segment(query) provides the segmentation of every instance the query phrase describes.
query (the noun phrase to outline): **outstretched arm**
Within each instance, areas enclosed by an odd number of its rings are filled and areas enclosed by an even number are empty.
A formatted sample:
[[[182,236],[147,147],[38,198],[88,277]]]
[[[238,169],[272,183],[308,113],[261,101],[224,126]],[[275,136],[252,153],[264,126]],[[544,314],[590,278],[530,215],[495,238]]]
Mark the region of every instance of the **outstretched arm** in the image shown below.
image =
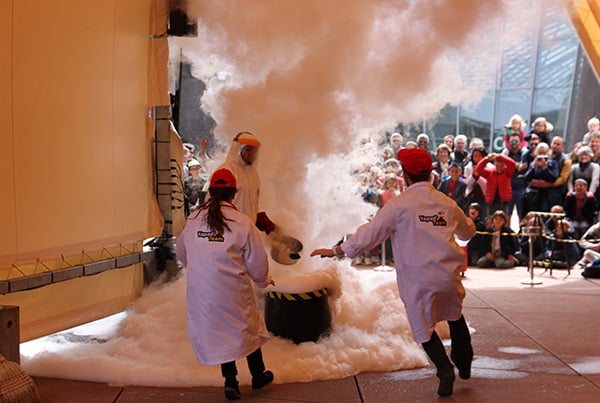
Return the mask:
[[[336,257],[340,258],[345,256],[345,254],[339,245],[337,245],[332,248],[324,248],[316,249],[312,252],[310,256],[315,256],[319,255],[322,258],[329,258]]]

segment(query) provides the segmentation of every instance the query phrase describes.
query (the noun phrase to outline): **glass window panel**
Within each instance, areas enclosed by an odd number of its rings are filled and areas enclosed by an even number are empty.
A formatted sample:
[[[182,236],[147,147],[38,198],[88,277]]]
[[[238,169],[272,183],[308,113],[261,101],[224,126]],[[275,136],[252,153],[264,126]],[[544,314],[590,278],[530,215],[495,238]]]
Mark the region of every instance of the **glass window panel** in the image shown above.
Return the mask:
[[[430,132],[430,137],[432,144],[439,145],[443,139],[444,136],[448,134],[452,134],[456,135],[457,107],[450,105],[446,105],[441,111],[433,123]]]
[[[478,137],[482,139],[489,150],[491,128],[493,96],[493,91],[488,91],[477,105],[471,106],[462,106],[460,111],[459,128],[459,132],[466,135],[470,139],[474,137]]]
[[[540,39],[535,86],[538,87],[558,87],[571,85],[572,77],[575,69],[578,47],[578,40],[570,22],[564,12],[560,9],[552,8],[548,13],[543,20],[543,25],[540,35]]]
[[[531,92],[528,90],[501,90],[496,92],[496,105],[494,127],[494,132],[500,132],[504,130],[504,126],[514,114],[519,114],[523,119],[528,120],[530,114]]]
[[[524,120],[528,120],[529,114],[531,92],[528,90],[501,90],[496,92],[496,101],[494,119],[494,138],[493,142],[494,146],[493,152],[498,152],[502,150],[503,146],[504,125],[506,125],[514,114],[519,114]]]
[[[504,50],[502,57],[501,73],[499,87],[504,88],[527,87],[531,85],[532,77],[532,56],[534,52],[532,35],[529,31],[523,39],[512,44]]]
[[[568,111],[569,93],[570,87],[562,87],[564,88],[536,89],[534,92],[532,113],[531,115],[532,121],[539,116],[543,116],[554,125],[554,134],[558,135],[565,136],[566,117],[567,109]]]
[[[553,43],[550,47],[541,44],[539,53],[535,87],[552,87],[570,85],[575,68],[577,53],[577,39],[573,40],[566,40],[559,43]]]
[[[549,7],[545,12],[542,21],[540,36],[540,42],[552,43],[558,40],[568,39],[572,38],[575,34],[572,24],[567,13],[563,7]]]

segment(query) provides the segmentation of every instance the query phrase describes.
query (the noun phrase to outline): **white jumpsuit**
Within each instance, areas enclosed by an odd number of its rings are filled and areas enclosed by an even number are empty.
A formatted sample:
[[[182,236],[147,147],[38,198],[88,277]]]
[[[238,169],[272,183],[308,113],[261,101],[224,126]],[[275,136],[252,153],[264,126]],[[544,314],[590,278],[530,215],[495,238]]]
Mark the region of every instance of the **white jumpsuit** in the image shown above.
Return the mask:
[[[265,343],[269,337],[262,315],[259,309],[251,282],[262,288],[267,287],[268,269],[268,261],[259,232],[252,221],[230,204],[223,202],[221,208],[230,228],[231,232],[226,230],[222,237],[210,230],[206,224],[205,209],[196,218],[194,213],[189,217],[182,233],[178,237],[176,247],[178,257],[187,269],[187,310],[188,332],[196,357],[201,364],[212,365],[236,360],[247,356]]]
[[[391,235],[392,246],[399,292],[405,306],[415,341],[421,343],[429,341],[436,323],[445,320],[458,320],[462,314],[462,303],[465,293],[460,276],[460,269],[464,262],[464,252],[455,240],[455,233],[461,241],[470,239],[475,234],[475,226],[472,220],[468,218],[453,200],[437,190],[428,182],[417,182],[408,187],[406,191],[388,201],[378,212],[373,220],[359,227],[356,232],[341,245],[342,250],[351,258],[379,244]]]
[[[219,168],[225,168],[232,172],[235,177],[238,191],[233,201],[236,206],[254,222],[256,222],[257,215],[259,211],[260,178],[255,166],[256,160],[252,165],[248,165],[242,158],[240,153],[242,145],[236,141],[233,141],[225,161]]]

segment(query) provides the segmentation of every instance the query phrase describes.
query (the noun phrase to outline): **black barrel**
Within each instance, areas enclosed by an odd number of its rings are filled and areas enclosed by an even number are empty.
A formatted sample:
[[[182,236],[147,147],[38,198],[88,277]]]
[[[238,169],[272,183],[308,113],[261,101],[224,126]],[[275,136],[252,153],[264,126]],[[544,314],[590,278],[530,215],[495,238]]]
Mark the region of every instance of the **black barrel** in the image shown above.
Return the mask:
[[[320,336],[329,333],[331,326],[331,315],[326,288],[321,290],[295,294],[271,291],[265,294],[265,321],[268,330],[275,335],[293,340],[297,344],[309,341],[316,342]]]

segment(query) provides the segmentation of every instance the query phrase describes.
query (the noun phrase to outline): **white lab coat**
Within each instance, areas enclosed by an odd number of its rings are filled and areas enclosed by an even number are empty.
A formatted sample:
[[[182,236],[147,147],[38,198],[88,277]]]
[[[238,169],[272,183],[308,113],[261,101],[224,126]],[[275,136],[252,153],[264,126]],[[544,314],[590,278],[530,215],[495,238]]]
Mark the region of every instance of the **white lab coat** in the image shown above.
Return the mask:
[[[255,166],[257,162],[256,160],[253,165],[248,165],[241,157],[240,153],[242,145],[236,141],[233,141],[231,147],[224,163],[218,168],[226,168],[235,176],[238,191],[233,201],[240,211],[248,216],[255,224],[259,208],[260,178]]]
[[[415,341],[421,343],[429,341],[436,323],[445,320],[458,320],[462,314],[462,303],[465,293],[460,276],[460,269],[465,260],[464,252],[455,239],[455,234],[462,240],[467,240],[475,234],[475,226],[472,220],[467,217],[454,201],[435,189],[429,182],[419,182],[410,186],[400,195],[389,200],[378,212],[373,220],[359,227],[356,232],[341,245],[342,250],[351,258],[379,244],[391,235],[394,260],[397,276],[397,283],[400,295],[404,303]]]
[[[211,365],[233,361],[247,356],[266,342],[269,337],[262,315],[259,309],[251,282],[262,288],[267,287],[268,269],[268,261],[259,232],[252,221],[229,203],[222,203],[222,211],[232,232],[226,230],[222,238],[211,238],[213,234],[206,224],[206,210],[202,210],[198,216],[192,214],[188,219],[185,227],[176,242],[177,257],[187,269],[187,308],[188,334],[198,361],[202,364]]]

